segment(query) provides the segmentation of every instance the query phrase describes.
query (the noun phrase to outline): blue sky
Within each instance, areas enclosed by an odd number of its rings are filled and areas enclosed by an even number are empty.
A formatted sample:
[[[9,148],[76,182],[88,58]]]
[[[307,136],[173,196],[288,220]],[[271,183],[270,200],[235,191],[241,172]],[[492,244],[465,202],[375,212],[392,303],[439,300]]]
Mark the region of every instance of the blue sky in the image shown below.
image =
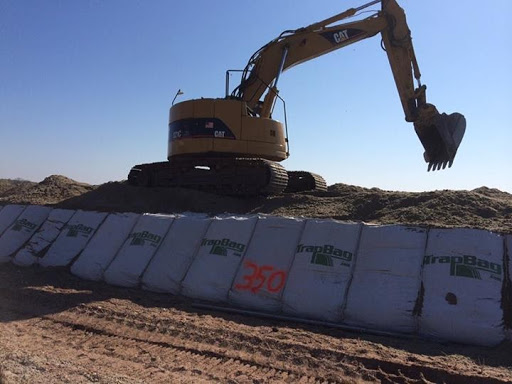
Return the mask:
[[[22,178],[38,181],[51,174],[62,174],[77,180],[94,184],[124,179],[131,166],[137,163],[162,161],[166,159],[168,109],[178,87],[186,93],[177,100],[224,96],[225,70],[244,67],[251,54],[283,30],[302,27],[363,3],[359,1],[235,0],[217,1],[197,0],[179,1],[105,0],[0,0],[0,178]],[[322,174],[330,185],[337,182],[394,190],[472,189],[483,185],[512,192],[512,107],[512,34],[509,26],[512,4],[510,0],[495,0],[485,3],[474,0],[401,0],[400,4],[406,11],[428,99],[442,112],[461,112],[467,117],[467,130],[453,167],[448,170],[427,173],[421,145],[414,132],[412,124],[406,123],[385,53],[381,50],[379,37],[374,37],[290,69],[280,79],[280,95],[286,100],[291,157],[282,164],[288,169],[303,169]]]

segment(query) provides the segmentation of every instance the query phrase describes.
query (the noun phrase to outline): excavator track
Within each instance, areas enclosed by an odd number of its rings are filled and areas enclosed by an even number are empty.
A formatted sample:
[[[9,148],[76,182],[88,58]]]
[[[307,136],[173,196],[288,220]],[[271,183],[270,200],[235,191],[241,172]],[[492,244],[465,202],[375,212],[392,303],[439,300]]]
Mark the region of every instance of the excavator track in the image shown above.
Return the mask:
[[[326,182],[323,177],[317,174],[309,172],[303,171],[287,171],[288,179],[288,184],[284,192],[287,193],[293,193],[307,191],[327,191],[327,186]]]
[[[288,176],[286,170],[277,163],[262,159],[242,158],[181,158],[170,161],[136,165],[132,168],[128,176],[128,183],[132,185],[151,187],[178,187],[196,189],[219,194],[235,196],[274,195],[283,193],[288,183]]]

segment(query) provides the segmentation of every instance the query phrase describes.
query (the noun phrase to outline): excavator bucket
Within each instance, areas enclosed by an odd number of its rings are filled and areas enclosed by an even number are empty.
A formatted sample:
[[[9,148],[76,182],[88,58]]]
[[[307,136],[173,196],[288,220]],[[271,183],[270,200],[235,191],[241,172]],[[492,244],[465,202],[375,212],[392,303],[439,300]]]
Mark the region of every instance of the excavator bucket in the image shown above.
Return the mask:
[[[425,150],[424,154],[424,158],[428,165],[428,171],[433,170],[433,171],[443,169],[452,165],[458,148],[464,136],[466,125],[465,117],[459,113],[453,113],[449,115],[436,113],[428,123],[414,123],[415,130]]]

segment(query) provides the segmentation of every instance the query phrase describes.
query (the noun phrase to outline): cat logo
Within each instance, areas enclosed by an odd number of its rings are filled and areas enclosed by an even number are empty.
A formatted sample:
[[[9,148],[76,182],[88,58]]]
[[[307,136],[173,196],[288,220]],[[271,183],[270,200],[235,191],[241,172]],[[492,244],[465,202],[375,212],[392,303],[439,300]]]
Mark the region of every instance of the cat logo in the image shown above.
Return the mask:
[[[340,43],[346,40],[348,40],[349,36],[348,37],[348,32],[347,30],[344,30],[336,32],[333,35],[334,40],[336,43]]]

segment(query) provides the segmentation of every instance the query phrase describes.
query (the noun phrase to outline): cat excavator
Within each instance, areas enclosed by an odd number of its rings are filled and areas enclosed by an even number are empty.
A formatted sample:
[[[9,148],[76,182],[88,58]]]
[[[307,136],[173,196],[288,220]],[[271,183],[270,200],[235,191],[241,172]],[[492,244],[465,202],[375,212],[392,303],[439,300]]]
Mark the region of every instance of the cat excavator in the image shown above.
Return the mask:
[[[434,106],[426,101],[426,86],[419,81],[421,77],[404,11],[395,0],[376,0],[299,29],[285,31],[254,53],[241,73],[241,82],[229,94],[229,79],[230,71],[226,71],[226,96],[222,98],[203,98],[184,101],[171,106],[169,120],[168,161],[135,165],[129,172],[128,181],[131,185],[180,187],[198,189],[219,194],[246,196],[253,195],[269,195],[310,190],[326,191],[326,182],[321,176],[305,171],[287,171],[278,163],[289,157],[286,117],[285,124],[271,118],[276,102],[280,98],[277,86],[280,76],[286,69],[381,33],[381,45],[387,55],[407,122],[412,122],[416,133],[424,148],[424,159],[428,164],[428,171],[451,167],[465,131],[466,121],[461,113],[440,114]],[[346,23],[338,22],[357,15],[359,11],[381,2],[381,9],[366,18]]]

